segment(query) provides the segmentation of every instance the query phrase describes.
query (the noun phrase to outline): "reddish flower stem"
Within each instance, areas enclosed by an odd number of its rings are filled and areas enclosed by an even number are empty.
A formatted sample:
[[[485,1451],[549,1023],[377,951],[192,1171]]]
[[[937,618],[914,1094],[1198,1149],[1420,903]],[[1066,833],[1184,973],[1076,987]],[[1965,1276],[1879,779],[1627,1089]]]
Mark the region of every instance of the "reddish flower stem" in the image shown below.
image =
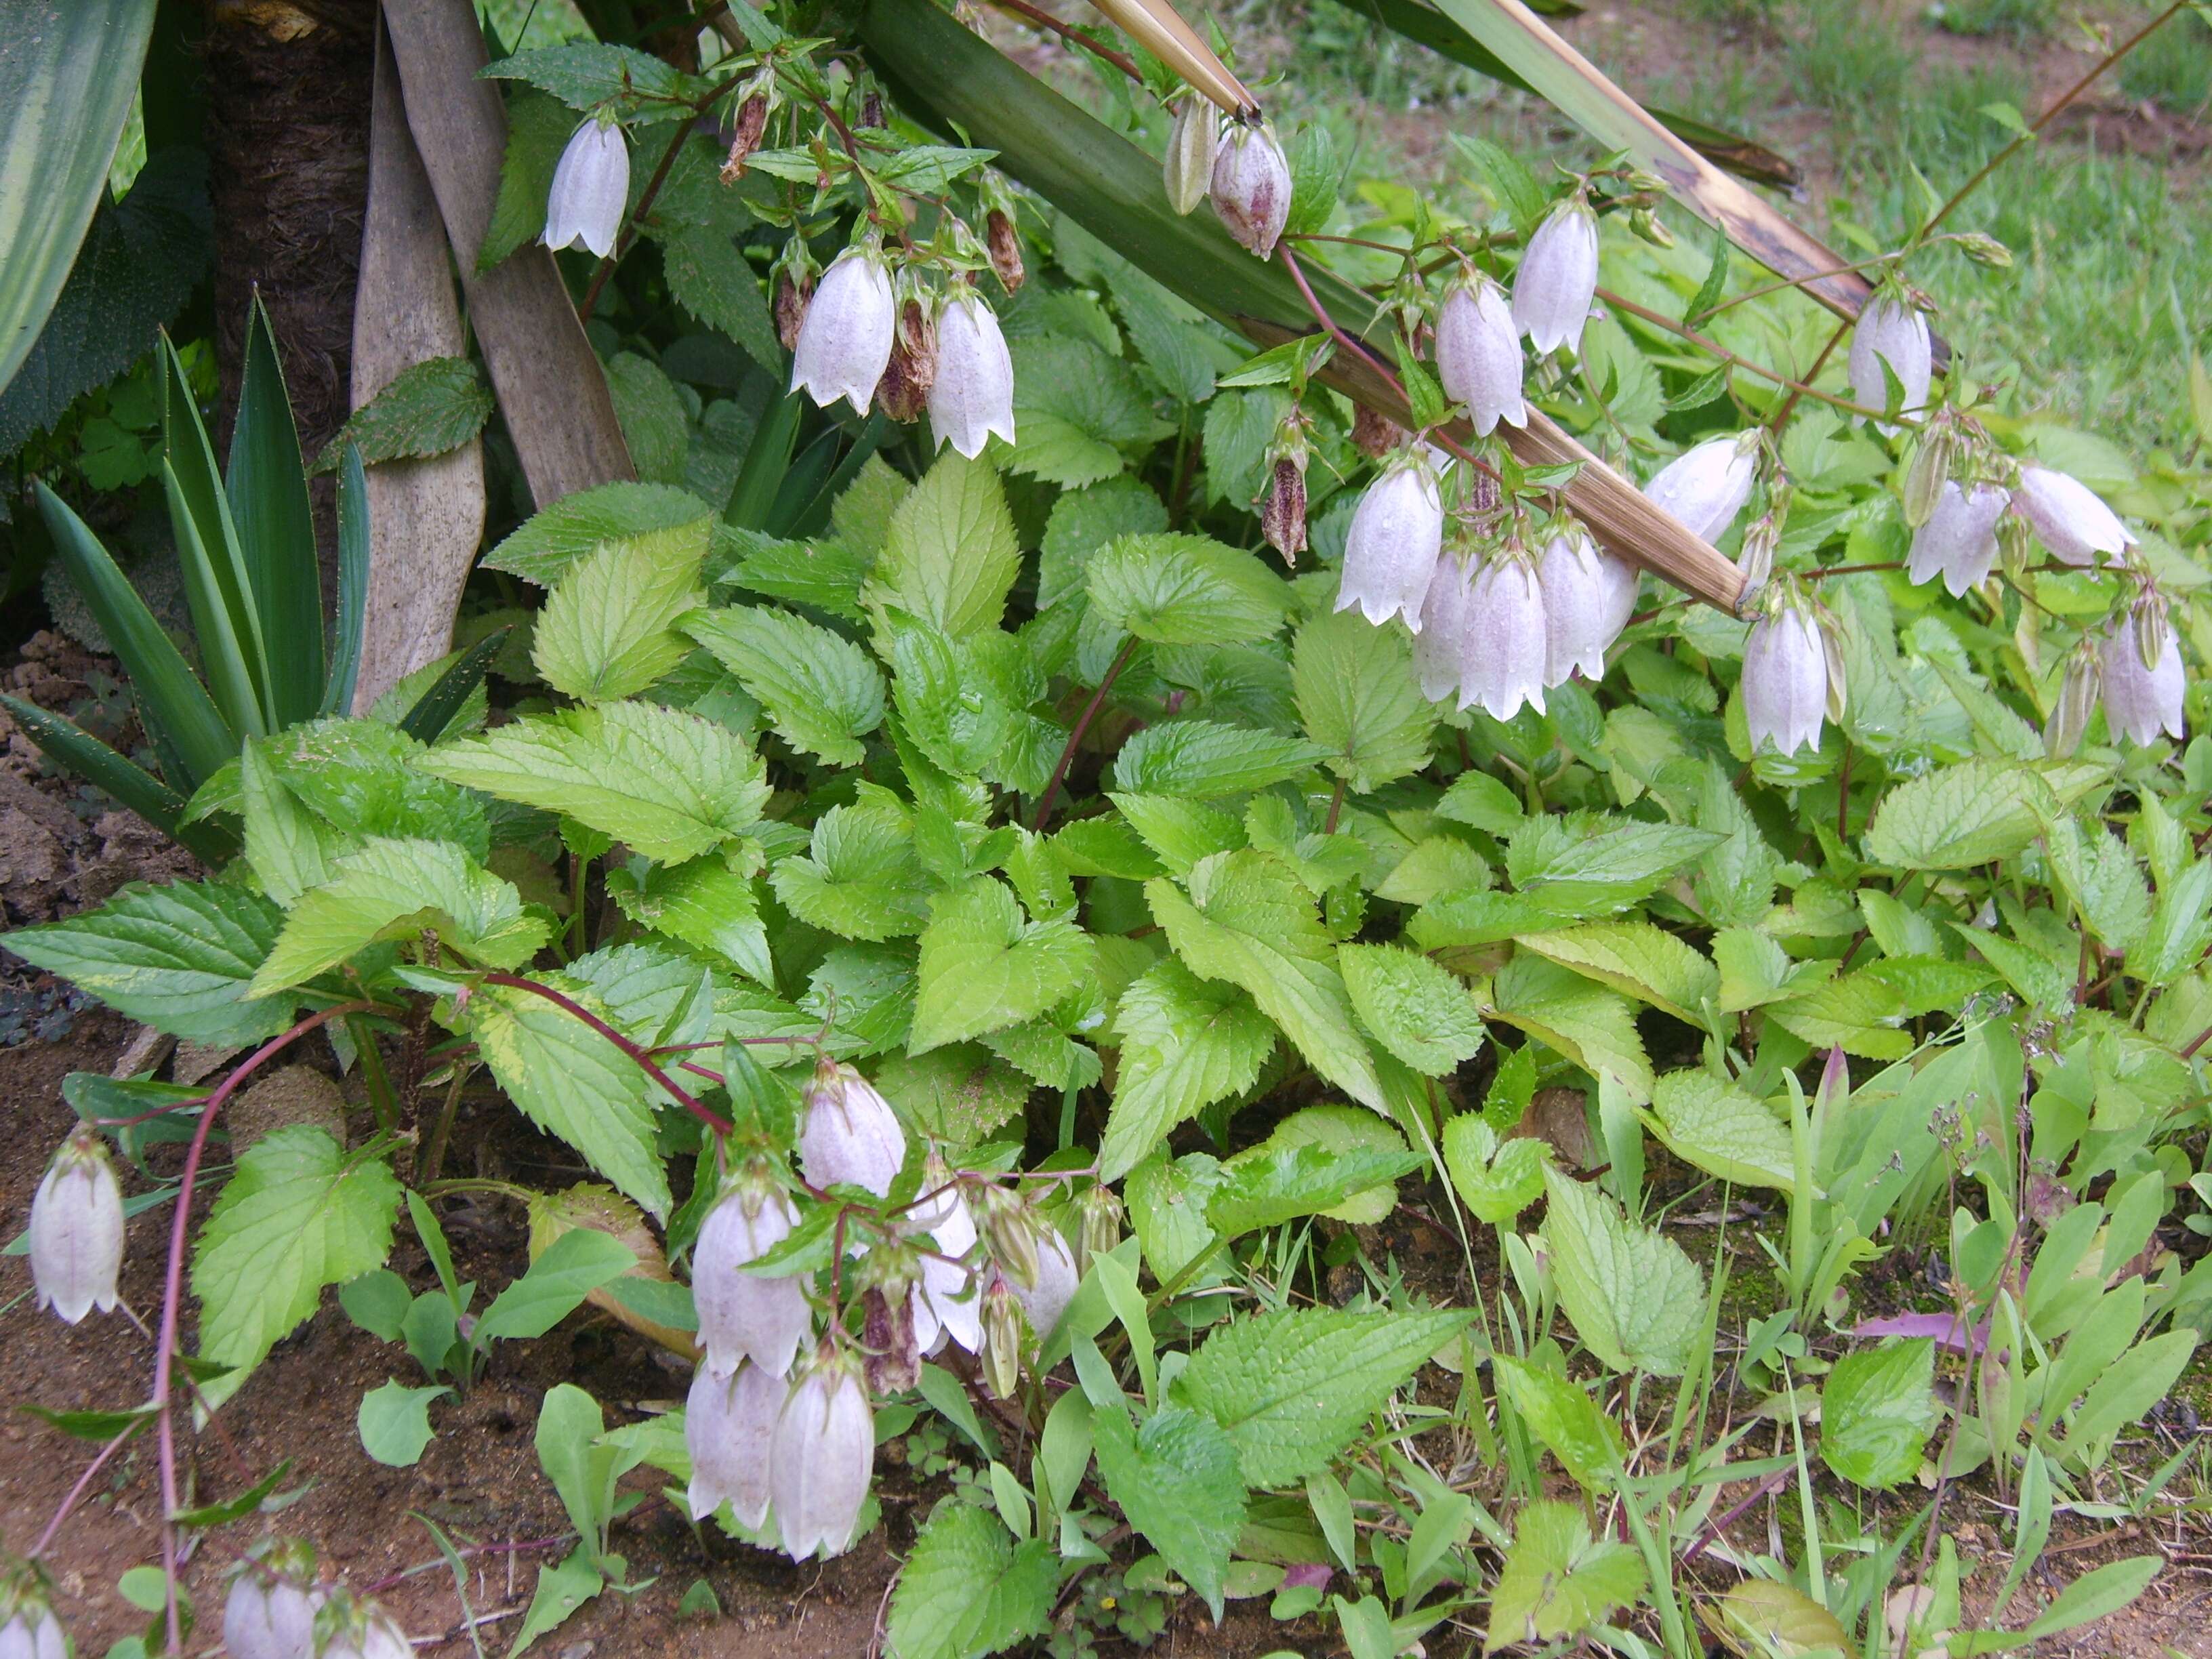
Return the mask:
[[[483,975],[483,983],[531,992],[554,1004],[611,1042],[691,1115],[720,1133],[728,1133],[735,1126],[700,1103],[659,1066],[645,1049],[597,1015],[555,988],[524,976],[499,971]]]

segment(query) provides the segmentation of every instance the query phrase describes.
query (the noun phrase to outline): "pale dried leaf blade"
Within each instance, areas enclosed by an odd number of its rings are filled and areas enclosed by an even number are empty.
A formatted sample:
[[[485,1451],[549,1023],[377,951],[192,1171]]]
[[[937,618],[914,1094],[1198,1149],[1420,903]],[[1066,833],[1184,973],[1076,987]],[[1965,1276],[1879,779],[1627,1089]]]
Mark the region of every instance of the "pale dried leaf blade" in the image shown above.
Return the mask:
[[[1256,99],[1166,0],[1095,0],[1098,10],[1227,113],[1243,114],[1258,111]]]

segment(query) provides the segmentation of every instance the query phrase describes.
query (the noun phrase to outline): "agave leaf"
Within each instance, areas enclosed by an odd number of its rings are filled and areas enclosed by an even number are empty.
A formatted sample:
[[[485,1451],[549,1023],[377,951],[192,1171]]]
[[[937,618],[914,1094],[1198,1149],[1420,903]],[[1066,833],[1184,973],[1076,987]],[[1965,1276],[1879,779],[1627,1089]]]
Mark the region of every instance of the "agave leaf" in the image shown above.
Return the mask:
[[[280,726],[310,717],[319,708],[325,687],[323,620],[315,535],[299,439],[267,312],[257,293],[250,306],[240,395],[227,466],[226,496],[243,557],[248,593],[269,653],[267,691],[272,725]]]
[[[0,244],[9,253],[0,270],[0,388],[12,380],[35,342],[66,279],[106,183],[109,167],[139,82],[156,10],[155,0],[70,0],[68,3],[10,11],[6,52],[0,53]]]
[[[234,849],[228,837],[211,825],[188,825],[180,822],[185,802],[176,792],[113,749],[60,715],[11,696],[0,696],[0,705],[51,761],[100,790],[208,861],[217,862]]]
[[[339,593],[328,677],[318,713],[327,716],[349,714],[355,696],[365,633],[367,599],[371,556],[371,541],[366,477],[358,447],[349,441],[341,463],[337,506],[337,532]]]
[[[123,665],[156,747],[174,757],[182,775],[173,780],[186,793],[234,756],[240,742],[198,678],[92,532],[66,503],[40,482],[34,486],[40,507],[58,558]]]
[[[1096,0],[1097,9],[1219,107],[1232,115],[1256,112],[1260,106],[1256,100],[1167,0]]]
[[[1284,258],[1260,262],[1237,246],[1211,215],[1176,216],[1166,206],[1157,161],[1025,72],[927,0],[869,0],[859,24],[862,42],[913,112],[926,112],[1000,152],[998,164],[1184,299],[1266,347],[1316,328]],[[1743,581],[1735,566],[1533,409],[1526,432],[1505,431],[1516,453],[1529,464],[1583,463],[1565,493],[1570,504],[1607,548],[1710,604],[1733,611]],[[1375,369],[1340,349],[1322,374],[1330,384],[1396,421],[1407,419],[1405,403]],[[1317,268],[1308,274],[1317,296],[1341,326],[1355,331],[1375,324],[1371,298]]]
[[[1540,91],[1467,30],[1427,0],[1340,0],[1347,9],[1375,17],[1397,33],[1503,83],[1542,95]],[[1729,172],[1777,188],[1793,189],[1802,181],[1798,168],[1785,157],[1753,140],[1691,116],[1646,106],[1650,117],[1705,158]],[[1574,15],[1580,8],[1556,9],[1552,3],[1533,8],[1548,15]]]

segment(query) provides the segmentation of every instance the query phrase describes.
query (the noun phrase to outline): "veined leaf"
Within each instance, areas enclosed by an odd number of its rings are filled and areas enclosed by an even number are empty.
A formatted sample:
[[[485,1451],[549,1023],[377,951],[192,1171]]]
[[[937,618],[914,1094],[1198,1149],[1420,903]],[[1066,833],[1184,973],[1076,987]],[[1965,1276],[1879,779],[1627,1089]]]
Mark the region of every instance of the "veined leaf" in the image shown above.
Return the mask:
[[[1234,1442],[1210,1417],[1181,1407],[1164,1405],[1137,1429],[1122,1410],[1102,1410],[1094,1418],[1097,1462],[1108,1493],[1165,1561],[1219,1616],[1230,1555],[1245,1517],[1245,1490]]]
[[[557,690],[588,702],[615,701],[641,692],[684,660],[690,643],[674,625],[697,608],[706,597],[698,580],[702,550],[688,534],[678,532],[604,542],[565,570],[539,613],[533,635],[532,662],[544,680]]]
[[[1577,1504],[1544,1499],[1528,1504],[1518,1516],[1514,1543],[1506,1554],[1493,1594],[1484,1654],[1518,1643],[1538,1646],[1581,1633],[1607,1620],[1616,1610],[1634,1601],[1647,1586],[1646,1571],[1633,1546],[1594,1538],[1584,1510]]]
[[[777,732],[793,745],[834,765],[858,766],[866,754],[860,740],[880,725],[885,707],[883,675],[863,649],[842,635],[783,611],[766,607],[732,606],[694,613],[682,621],[683,629],[714,655],[764,707]]]
[[[1100,1147],[1101,1179],[1118,1180],[1164,1141],[1169,1131],[1207,1105],[1250,1087],[1276,1043],[1276,1029],[1244,993],[1230,985],[1200,980],[1177,960],[1168,957],[1125,988],[1118,1004],[1118,1033],[1121,1041],[1114,1100]]]
[[[1034,1538],[1018,1542],[999,1519],[976,1505],[954,1500],[939,1504],[917,1537],[892,1596],[886,1634],[892,1659],[960,1659],[1000,1651],[1047,1630],[1060,1575],[1051,1540]]]
[[[993,878],[976,877],[933,902],[929,924],[921,933],[917,999],[909,1053],[917,1054],[1023,1022],[1045,1011],[1075,989],[1091,964],[1094,947],[1088,937],[1066,917],[1024,922],[1012,890]]]
[[[1155,644],[1235,644],[1267,638],[1280,624],[1291,600],[1288,587],[1252,555],[1198,535],[1163,533],[1121,536],[1091,554],[1085,574],[1093,613],[1113,626]]]
[[[1686,1370],[1704,1319],[1705,1288],[1700,1271],[1672,1239],[1628,1219],[1611,1199],[1564,1175],[1546,1171],[1548,1210],[1544,1229],[1561,1304],[1585,1345],[1601,1362],[1617,1370],[1633,1369],[1660,1376],[1679,1376]]]
[[[1330,752],[1326,764],[1356,793],[1366,793],[1428,764],[1436,711],[1421,693],[1413,669],[1410,646],[1394,630],[1378,630],[1351,611],[1330,611],[1314,616],[1298,629],[1292,652],[1292,682],[1300,718],[1309,738]]]

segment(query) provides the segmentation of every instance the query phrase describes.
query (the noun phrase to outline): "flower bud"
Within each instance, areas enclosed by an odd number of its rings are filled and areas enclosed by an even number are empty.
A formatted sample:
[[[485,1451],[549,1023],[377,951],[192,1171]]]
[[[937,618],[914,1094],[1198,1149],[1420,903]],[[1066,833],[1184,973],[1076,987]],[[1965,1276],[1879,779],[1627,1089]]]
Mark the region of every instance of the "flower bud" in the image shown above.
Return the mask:
[[[1761,591],[1771,578],[1774,556],[1778,549],[1784,523],[1781,513],[1771,508],[1747,528],[1736,560],[1736,567],[1742,578],[1738,605]]]
[[[1080,1225],[1076,1243],[1075,1260],[1079,1279],[1093,1257],[1110,1253],[1121,1241],[1123,1209],[1121,1200],[1110,1188],[1101,1182],[1086,1190],[1079,1203]]]
[[[2008,504],[2008,492],[1992,483],[1975,483],[1970,493],[1947,481],[1933,512],[1912,537],[1907,573],[1914,584],[1926,583],[1940,572],[1950,593],[1956,597],[1979,585],[1987,576],[1998,554],[1996,528]]]
[[[696,1371],[685,1408],[685,1441],[693,1471],[686,1501],[695,1520],[704,1519],[726,1500],[741,1527],[755,1532],[763,1524],[770,1501],[770,1452],[775,1431],[791,1390],[785,1379],[758,1364],[746,1363],[727,1376],[717,1376],[703,1364]]]
[[[2099,700],[2101,657],[2094,636],[2086,636],[2069,657],[2058,695],[2045,732],[2045,750],[2051,758],[2063,758],[2071,756],[2079,746]]]
[[[342,1587],[332,1590],[316,1619],[317,1659],[413,1659],[413,1648],[403,1628],[375,1601],[357,1597]]]
[[[1466,405],[1476,433],[1487,436],[1501,419],[1516,427],[1526,427],[1527,415],[1522,396],[1523,362],[1513,314],[1501,290],[1490,277],[1478,273],[1454,283],[1444,297],[1436,319],[1434,355],[1439,380],[1448,398]]]
[[[1629,222],[1632,233],[1649,244],[1662,248],[1671,248],[1675,246],[1675,238],[1671,231],[1652,210],[1647,207],[1638,207],[1631,211]]]
[[[1749,498],[1756,472],[1757,430],[1743,434],[1715,438],[1696,445],[1668,464],[1644,487],[1645,499],[1676,517],[1692,532],[1708,542],[1717,541],[1733,523]]]
[[[1856,403],[1875,410],[1888,409],[1888,391],[1884,363],[1902,389],[1901,413],[1910,417],[1924,412],[1932,376],[1932,342],[1925,315],[1910,300],[1881,291],[1864,307],[1853,331],[1847,366]]]
[[[1558,204],[1533,233],[1513,281],[1511,311],[1516,330],[1528,335],[1540,357],[1563,345],[1576,351],[1595,296],[1598,263],[1598,233],[1595,216],[1579,193]]]
[[[1355,406],[1351,441],[1360,453],[1370,459],[1378,459],[1404,447],[1410,434],[1406,429],[1364,403]]]
[[[1939,420],[1925,433],[1905,473],[1902,500],[1907,525],[1917,530],[1926,524],[1937,510],[1954,468],[1958,447],[1957,434],[1950,424]]]
[[[1025,1316],[1006,1276],[998,1273],[983,1295],[981,1322],[984,1340],[982,1353],[984,1377],[994,1397],[1009,1400],[1018,1390],[1024,1343],[1024,1334]]]
[[[1608,584],[1596,548],[1585,532],[1577,526],[1549,538],[1537,568],[1546,635],[1545,687],[1559,685],[1578,671],[1593,681],[1603,679],[1606,652],[1612,638],[1604,632],[1610,611]]]
[[[1073,1251],[1056,1227],[1039,1218],[1036,1230],[1036,1270],[1032,1282],[1026,1286],[1018,1280],[1011,1281],[1012,1292],[1021,1305],[1038,1342],[1048,1340],[1078,1289],[1079,1279]]]
[[[233,1581],[225,1604],[222,1642],[231,1659],[313,1659],[314,1620],[326,1595],[313,1581],[312,1551],[294,1540],[285,1540],[259,1560],[247,1560]]]
[[[1215,152],[1210,182],[1211,201],[1217,215],[1239,244],[1265,260],[1270,255],[1286,222],[1293,189],[1289,167],[1271,125],[1263,121],[1255,124],[1236,123],[1222,137]]]
[[[878,405],[889,418],[906,424],[920,419],[936,376],[939,358],[937,327],[931,313],[921,298],[910,296],[902,301],[892,353],[876,392]]]
[[[576,129],[558,161],[549,194],[543,242],[555,250],[580,244],[602,259],[613,253],[628,204],[629,164],[626,143],[621,128],[592,117]]]
[[[2054,557],[2065,563],[2079,566],[2093,565],[2100,552],[2113,559],[2136,539],[2099,496],[2068,474],[2032,465],[2021,467],[2019,482],[2011,497],[2011,506]]]
[[[1818,746],[1829,701],[1828,656],[1821,631],[1808,609],[1791,598],[1774,605],[1753,625],[1747,641],[1739,693],[1744,709],[1748,740],[1753,752],[1770,744],[1784,756]]]
[[[118,1304],[117,1283],[123,1252],[125,1226],[121,1191],[105,1146],[96,1132],[87,1127],[74,1133],[58,1152],[33,1197],[28,1227],[29,1250],[37,1306],[50,1307],[66,1324],[77,1324],[94,1308],[111,1312]]]
[[[1972,232],[1955,235],[1953,240],[1961,252],[1974,263],[1993,268],[2008,268],[2014,262],[2013,253],[2006,244],[1984,233]]]
[[[1422,628],[1413,640],[1413,659],[1425,697],[1439,703],[1455,695],[1461,684],[1464,630],[1471,605],[1475,560],[1463,557],[1456,546],[1441,556],[1422,607]]]
[[[1218,118],[1215,106],[1203,96],[1194,94],[1182,100],[1176,107],[1164,161],[1164,183],[1169,203],[1177,215],[1188,215],[1206,198],[1211,183],[1218,134]]]
[[[869,1392],[875,1395],[897,1394],[914,1388],[918,1381],[921,1356],[916,1311],[920,1286],[915,1280],[895,1278],[869,1286],[862,1292],[863,1325],[863,1372]]]
[[[784,251],[771,270],[772,313],[779,340],[787,350],[794,349],[817,284],[817,271],[803,237],[794,235],[787,239]]]
[[[2183,705],[2185,681],[2176,637],[2160,605],[2145,605],[2128,622],[2107,633],[2100,648],[2102,699],[2108,729],[2115,739],[2124,737],[2140,746],[2154,742],[2161,732],[2178,741],[2185,733]],[[2151,660],[2147,664],[2140,635],[2148,634]]]
[[[805,1101],[805,1120],[799,1136],[799,1153],[807,1180],[818,1188],[849,1183],[885,1197],[903,1164],[907,1150],[904,1133],[890,1104],[850,1065],[823,1059],[817,1067]]]
[[[1443,519],[1438,477],[1425,456],[1408,450],[1392,459],[1362,496],[1348,532],[1335,610],[1340,611],[1357,605],[1370,622],[1379,624],[1395,615],[1402,616],[1416,635],[1422,628],[1422,607],[1442,547]]]
[[[937,374],[928,392],[927,405],[938,445],[949,441],[960,454],[973,459],[981,453],[993,433],[1011,443],[1014,441],[1013,374],[1010,356],[995,314],[969,288],[957,285],[938,320]]]
[[[721,183],[731,185],[744,176],[750,157],[761,147],[768,119],[778,99],[778,87],[773,67],[765,65],[751,78],[740,94],[732,139],[720,175]]]
[[[812,1321],[804,1288],[797,1276],[769,1276],[746,1271],[746,1266],[784,1240],[797,1224],[797,1212],[763,1166],[750,1168],[717,1202],[702,1222],[692,1260],[693,1291],[703,1353],[702,1370],[726,1379],[748,1357],[778,1377],[787,1375]]]
[[[825,408],[842,397],[857,414],[866,414],[890,360],[896,331],[896,313],[891,283],[878,250],[856,246],[840,255],[824,272],[806,308],[794,344],[792,389],[805,388],[817,404]]]
[[[784,1551],[794,1560],[842,1553],[851,1540],[869,1488],[874,1455],[873,1413],[849,1362],[825,1345],[791,1391],[776,1423],[769,1453],[769,1486]]]
[[[1462,635],[1460,708],[1480,705],[1496,720],[1510,720],[1525,703],[1544,713],[1548,636],[1544,597],[1535,569],[1517,546],[1496,550],[1474,574]]]

